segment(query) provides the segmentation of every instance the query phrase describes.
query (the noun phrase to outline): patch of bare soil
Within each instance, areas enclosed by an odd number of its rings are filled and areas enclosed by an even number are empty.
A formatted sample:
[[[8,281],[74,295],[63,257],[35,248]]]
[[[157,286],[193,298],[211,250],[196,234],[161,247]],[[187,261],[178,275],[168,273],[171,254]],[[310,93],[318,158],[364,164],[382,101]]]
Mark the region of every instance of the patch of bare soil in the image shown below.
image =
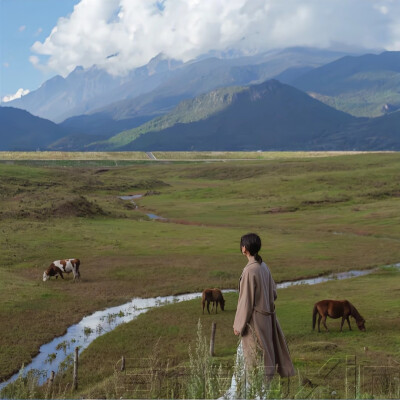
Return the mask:
[[[298,209],[298,207],[293,207],[277,206],[279,207],[274,207],[262,212],[264,214],[272,214],[287,213],[296,212]]]
[[[311,206],[318,205],[333,204],[340,203],[349,201],[352,199],[348,196],[340,196],[342,197],[334,198],[327,198],[319,200],[307,200],[302,202],[301,205],[304,206]]]
[[[161,193],[161,192],[153,190],[150,190],[148,191],[143,195],[144,197],[147,196],[160,195]]]

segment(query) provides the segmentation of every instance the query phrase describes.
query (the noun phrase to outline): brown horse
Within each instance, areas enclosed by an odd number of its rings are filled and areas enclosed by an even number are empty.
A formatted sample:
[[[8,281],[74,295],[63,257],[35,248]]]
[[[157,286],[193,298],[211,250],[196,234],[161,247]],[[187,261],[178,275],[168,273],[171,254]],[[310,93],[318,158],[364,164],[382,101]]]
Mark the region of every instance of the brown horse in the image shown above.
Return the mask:
[[[351,328],[349,317],[352,316],[356,321],[358,328],[362,331],[366,330],[364,323],[365,323],[365,319],[361,316],[357,310],[349,301],[345,300],[323,300],[315,303],[313,311],[313,330],[315,329],[316,319],[316,315],[319,314],[318,319],[318,332],[320,332],[320,325],[321,319],[326,330],[329,331],[326,324],[326,320],[327,316],[335,319],[342,317],[340,332],[346,319],[350,330]]]
[[[215,289],[207,289],[203,290],[202,295],[202,301],[203,315],[204,313],[204,309],[206,301],[207,303],[207,310],[210,315],[209,305],[211,301],[212,302],[214,308],[214,302],[216,305],[216,314],[217,312],[218,304],[220,304],[221,309],[224,311],[225,300],[224,299],[221,290],[217,288],[213,288]]]

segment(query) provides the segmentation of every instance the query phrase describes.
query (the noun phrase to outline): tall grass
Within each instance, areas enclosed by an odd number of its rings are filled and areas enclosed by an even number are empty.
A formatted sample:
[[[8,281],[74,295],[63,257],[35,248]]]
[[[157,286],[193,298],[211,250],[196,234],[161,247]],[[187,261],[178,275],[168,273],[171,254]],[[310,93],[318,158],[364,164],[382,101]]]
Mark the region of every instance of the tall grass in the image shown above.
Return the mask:
[[[264,367],[262,361],[252,370],[246,369],[241,345],[238,349],[234,368],[225,367],[210,356],[208,342],[203,333],[200,319],[197,326],[197,335],[194,351],[190,345],[188,350],[189,360],[187,364],[172,367],[161,357],[159,341],[154,345],[152,353],[140,367],[131,368],[129,372],[120,371],[118,362],[113,374],[103,381],[80,392],[73,392],[71,382],[66,382],[65,377],[71,372],[71,368],[60,368],[53,382],[47,381],[43,384],[47,373],[37,370],[32,370],[25,374],[23,368],[16,380],[0,391],[0,398],[15,399],[30,399],[103,398],[109,399],[122,398],[176,399],[180,398],[201,399],[280,399],[297,398],[301,399],[338,398],[365,399],[376,398],[395,399],[400,397],[400,383],[396,374],[393,374],[393,366],[381,366],[378,375],[374,369],[375,378],[379,375],[379,384],[373,381],[373,376],[365,375],[361,365],[354,365],[356,378],[354,382],[350,382],[352,373],[345,375],[343,391],[330,387],[330,377],[326,376],[322,381],[317,374],[306,375],[299,370],[296,377],[290,380],[281,378],[277,375],[270,381],[266,379]],[[366,378],[373,383],[365,382]]]
[[[25,375],[24,367],[22,367],[16,380],[8,385],[0,391],[0,398],[5,399],[64,399],[68,397],[67,394],[71,388],[70,384],[63,385],[58,376],[52,383],[48,379],[43,385],[43,382],[47,376],[47,372],[35,369],[28,371]]]
[[[206,338],[202,334],[202,326],[199,318],[197,330],[197,338],[195,351],[194,354],[189,346],[189,377],[186,391],[188,398],[207,399],[219,398],[226,392],[229,386],[229,377],[224,372],[221,364],[217,365],[209,353],[209,345]]]

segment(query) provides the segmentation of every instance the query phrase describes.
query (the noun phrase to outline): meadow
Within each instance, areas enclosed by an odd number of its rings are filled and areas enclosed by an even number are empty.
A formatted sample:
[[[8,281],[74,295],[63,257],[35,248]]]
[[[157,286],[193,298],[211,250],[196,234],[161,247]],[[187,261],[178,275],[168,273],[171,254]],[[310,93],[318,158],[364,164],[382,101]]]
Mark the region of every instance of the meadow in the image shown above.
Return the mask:
[[[0,154],[0,242],[2,258],[0,265],[0,380],[8,377],[31,359],[41,344],[64,332],[68,326],[92,311],[126,302],[133,297],[145,297],[200,291],[206,287],[235,288],[245,262],[239,250],[239,236],[251,231],[259,233],[263,240],[262,256],[267,262],[277,282],[354,269],[363,269],[398,263],[400,259],[399,199],[400,195],[400,155],[396,153],[337,154],[261,153],[253,153],[256,159],[230,159],[229,155],[154,154],[160,161],[150,161],[140,155],[128,159],[108,153],[103,159],[99,154],[80,158],[61,153],[57,158],[27,153],[21,156]],[[372,275],[347,281],[336,281],[313,287],[297,287],[279,292],[278,317],[286,334],[300,376],[313,373],[313,363],[323,363],[330,355],[361,354],[366,364],[375,361],[385,364],[400,362],[398,289],[400,285],[400,273],[395,269],[381,269]],[[227,297],[227,311],[216,316],[202,315],[199,301],[172,305],[152,311],[98,339],[82,355],[82,382],[79,393],[69,393],[68,397],[103,396],[113,373],[113,367],[123,354],[129,357],[148,357],[159,347],[161,360],[172,356],[174,367],[188,362],[188,345],[194,345],[199,317],[207,336],[214,316],[217,320],[216,360],[233,365],[237,342],[231,328],[238,295],[230,293]],[[311,312],[314,302],[324,297],[349,298],[367,320],[367,332],[338,332],[338,321],[328,320],[332,332],[318,334],[311,331]],[[81,259],[81,282],[74,284],[70,278],[41,282],[42,273],[54,259],[77,257]],[[118,196],[143,194],[136,202],[139,208]],[[167,218],[163,221],[151,220],[145,213],[152,213]]]

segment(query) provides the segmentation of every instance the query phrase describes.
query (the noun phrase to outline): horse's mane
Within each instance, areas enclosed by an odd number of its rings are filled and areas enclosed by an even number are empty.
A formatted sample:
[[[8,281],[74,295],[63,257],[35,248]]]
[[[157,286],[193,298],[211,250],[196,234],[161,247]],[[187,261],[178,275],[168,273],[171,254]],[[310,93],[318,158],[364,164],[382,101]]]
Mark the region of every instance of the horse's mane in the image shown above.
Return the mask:
[[[351,311],[351,315],[357,320],[355,321],[363,320],[364,322],[364,319],[358,311],[354,306],[353,304],[349,302],[350,307]]]

